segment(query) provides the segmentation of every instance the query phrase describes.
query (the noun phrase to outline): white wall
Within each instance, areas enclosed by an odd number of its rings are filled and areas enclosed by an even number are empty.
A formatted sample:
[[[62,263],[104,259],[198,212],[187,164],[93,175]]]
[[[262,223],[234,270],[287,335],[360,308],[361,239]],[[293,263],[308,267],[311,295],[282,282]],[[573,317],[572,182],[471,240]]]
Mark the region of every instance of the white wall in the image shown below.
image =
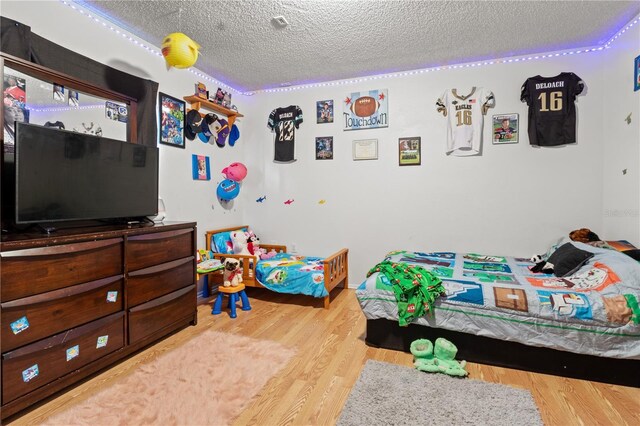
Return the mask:
[[[236,147],[220,149],[194,140],[183,150],[161,145],[160,193],[168,209],[167,220],[193,220],[199,222],[199,247],[204,246],[203,235],[205,229],[248,223],[253,226],[263,241],[294,244],[298,252],[313,255],[326,255],[343,246],[350,249],[350,282],[355,286],[363,280],[365,273],[391,249],[477,251],[487,253],[527,256],[544,251],[550,244],[577,227],[589,227],[605,237],[637,239],[638,225],[638,177],[640,161],[638,153],[638,94],[629,93],[631,60],[637,53],[637,26],[627,39],[635,37],[634,52],[623,52],[625,37],[618,39],[612,51],[568,56],[527,62],[432,72],[425,74],[281,93],[260,93],[249,98],[234,94],[233,101],[247,117],[239,121],[241,137]],[[60,3],[2,1],[2,14],[32,27],[34,32],[81,54],[124,71],[159,82],[161,91],[180,98],[193,92],[194,76],[185,70],[166,71],[163,59],[149,54]],[[583,78],[588,88],[578,101],[578,145],[555,148],[532,148],[526,135],[527,109],[519,100],[520,87],[526,78],[536,75],[551,76],[571,70]],[[485,140],[482,156],[463,158],[445,156],[445,119],[434,110],[435,99],[446,89],[454,87],[465,93],[473,85],[493,89],[497,106],[489,112],[484,129]],[[343,132],[340,119],[342,99],[352,91],[375,89],[389,89],[390,128]],[[265,125],[271,109],[292,104],[301,105],[306,119],[296,135],[297,163],[285,165],[273,163],[273,136]],[[220,178],[218,172],[232,161],[243,161],[250,169],[239,197],[225,209],[216,199],[215,190]],[[489,121],[491,114],[520,113],[521,141],[518,145],[491,145]],[[397,138],[408,136],[422,136],[422,165],[418,167],[398,167]],[[379,160],[354,162],[351,153],[353,139],[379,139]],[[210,155],[213,179],[209,182],[196,182],[191,179],[191,154]],[[336,104],[336,123],[315,125],[315,101],[333,98]],[[315,161],[314,148],[315,136],[334,136],[334,161]],[[602,217],[608,209],[634,212],[636,217]],[[623,153],[613,155],[611,140],[625,147]],[[621,121],[632,110],[635,120],[630,128]],[[623,162],[629,173],[622,179],[620,171]],[[611,128],[603,126],[603,117],[615,124]],[[264,203],[254,202],[261,195],[268,196]],[[288,198],[296,199],[290,206],[282,204]]]
[[[68,7],[57,1],[3,1],[1,14],[29,26],[33,32],[75,52],[105,64],[137,76],[159,82],[159,91],[180,99],[184,96],[193,94],[197,77],[188,71],[174,69],[167,71],[163,58],[151,54]],[[197,139],[186,143],[186,149],[180,149],[160,144],[160,173],[159,194],[163,198],[167,211],[166,221],[197,221],[199,232],[198,247],[204,247],[204,231],[208,229],[234,225],[238,223],[241,217],[237,202],[225,209],[218,203],[215,193],[218,183],[221,179],[220,171],[231,162],[242,160],[243,127],[242,118],[237,122],[242,136],[234,148],[226,147],[222,150],[214,145],[204,144]],[[212,181],[192,181],[191,154],[210,155]],[[233,102],[242,113],[246,97],[233,93]],[[214,83],[206,82],[209,89],[215,90]],[[107,120],[100,124],[105,127]]]
[[[261,204],[249,199],[243,212],[246,223],[252,224],[263,240],[295,244],[298,252],[311,255],[326,255],[341,247],[350,248],[350,281],[355,287],[364,279],[366,271],[391,250],[447,250],[528,256],[545,251],[549,245],[576,228],[602,229],[602,119],[604,93],[601,66],[603,55],[599,52],[526,62],[450,70],[336,86],[257,95],[257,108],[251,108],[247,126],[252,146],[246,160],[252,175],[261,178],[248,180],[243,190],[256,198],[265,194],[268,200]],[[577,145],[554,148],[532,148],[526,135],[527,107],[519,99],[521,85],[529,76],[553,76],[564,71],[573,71],[585,80],[588,90],[577,100],[578,120]],[[482,86],[494,90],[496,105],[486,116],[482,156],[464,157],[445,156],[445,119],[435,111],[435,101],[446,88],[458,88],[461,93],[467,93],[471,86]],[[376,130],[342,131],[342,101],[350,92],[387,88],[389,99],[389,128]],[[267,116],[273,108],[299,104],[306,118],[296,134],[296,164],[277,164],[273,162],[273,135],[266,127]],[[498,146],[491,144],[490,116],[503,113],[520,113],[521,139],[519,144]],[[398,167],[398,137],[420,136],[422,140],[422,166]],[[379,139],[379,159],[375,161],[352,161],[352,140],[369,138]],[[315,124],[315,101],[333,99],[336,104],[336,121],[332,124]],[[314,142],[317,136],[334,136],[334,160],[315,161]],[[282,203],[289,198],[296,200],[291,206]],[[327,199],[326,205],[318,204],[319,199]]]
[[[634,58],[640,54],[640,25],[636,25],[616,39],[606,54],[606,61],[602,61],[604,80],[607,89],[604,94],[602,123],[604,151],[603,160],[604,165],[603,182],[603,225],[601,237],[611,239],[626,239],[640,248],[640,91],[633,92]],[[629,125],[624,120],[630,113],[632,121]],[[625,168],[627,173],[623,174]]]

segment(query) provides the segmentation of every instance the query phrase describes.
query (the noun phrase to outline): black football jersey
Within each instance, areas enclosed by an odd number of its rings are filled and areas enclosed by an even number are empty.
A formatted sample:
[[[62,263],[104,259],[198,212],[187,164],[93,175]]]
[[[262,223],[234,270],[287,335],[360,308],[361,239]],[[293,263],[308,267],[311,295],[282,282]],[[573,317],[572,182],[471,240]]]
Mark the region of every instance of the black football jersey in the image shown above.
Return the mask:
[[[277,162],[295,162],[294,153],[295,131],[303,121],[303,117],[301,109],[298,106],[292,105],[287,107],[283,107],[275,109],[270,113],[267,125],[272,131],[275,130],[275,151],[274,160]]]
[[[576,143],[576,119],[575,98],[583,91],[584,83],[576,74],[569,72],[564,72],[554,77],[543,77],[539,75],[527,79],[521,87],[521,101],[527,103],[529,107],[528,120],[528,131],[530,144],[540,146],[553,146]]]

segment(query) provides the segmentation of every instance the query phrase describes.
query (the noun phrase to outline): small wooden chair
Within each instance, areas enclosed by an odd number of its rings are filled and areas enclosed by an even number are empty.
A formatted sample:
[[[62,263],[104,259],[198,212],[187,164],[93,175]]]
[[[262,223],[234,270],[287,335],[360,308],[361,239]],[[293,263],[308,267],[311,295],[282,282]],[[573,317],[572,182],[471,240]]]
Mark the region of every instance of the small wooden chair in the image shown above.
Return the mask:
[[[230,318],[237,318],[236,309],[236,303],[240,300],[242,300],[242,311],[248,311],[252,309],[245,291],[245,284],[240,284],[237,286],[232,286],[228,287],[220,286],[218,288],[218,294],[213,307],[212,312],[213,315],[217,315],[221,313],[224,295],[227,294],[229,299],[228,303],[228,307],[230,310]]]

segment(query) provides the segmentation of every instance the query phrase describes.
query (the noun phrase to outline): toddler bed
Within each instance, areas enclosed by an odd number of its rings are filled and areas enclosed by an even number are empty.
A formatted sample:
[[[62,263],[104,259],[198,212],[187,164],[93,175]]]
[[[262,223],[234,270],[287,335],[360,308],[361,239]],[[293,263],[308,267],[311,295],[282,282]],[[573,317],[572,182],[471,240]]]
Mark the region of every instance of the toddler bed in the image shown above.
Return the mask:
[[[423,337],[429,338],[446,337],[458,345],[460,357],[471,361],[593,380],[640,386],[640,278],[640,263],[628,256],[616,251],[571,241],[569,248],[583,251],[592,257],[583,259],[584,264],[562,279],[552,275],[532,273],[528,268],[533,265],[528,259],[445,252],[425,253],[401,251],[389,253],[385,260],[418,265],[431,272],[442,280],[447,295],[437,299],[432,314],[415,319],[408,327],[399,327],[396,300],[388,277],[374,271],[357,290],[356,294],[367,321],[366,343],[375,346],[408,351],[411,341]]]
[[[240,226],[206,231],[206,249],[214,252],[214,258],[225,258],[232,257],[241,260],[243,283],[248,287],[264,287],[276,292],[294,294],[302,294],[324,299],[324,308],[328,309],[330,305],[330,291],[342,283],[343,288],[348,288],[348,249],[342,249],[325,258],[303,256],[286,253],[287,249],[286,245],[278,245],[260,244],[260,247],[269,251],[273,250],[278,253],[270,259],[261,260],[251,255],[232,254],[228,240],[230,232],[241,229],[246,231],[249,226]]]

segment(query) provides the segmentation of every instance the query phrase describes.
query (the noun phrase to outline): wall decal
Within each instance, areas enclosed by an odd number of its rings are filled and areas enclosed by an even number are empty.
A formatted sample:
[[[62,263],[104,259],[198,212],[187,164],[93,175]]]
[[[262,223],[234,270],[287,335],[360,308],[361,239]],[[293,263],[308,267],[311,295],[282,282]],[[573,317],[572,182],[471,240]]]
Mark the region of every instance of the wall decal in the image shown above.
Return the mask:
[[[628,113],[630,114],[625,118],[625,122],[626,121],[628,125],[631,124],[631,117],[632,113]]]
[[[353,92],[343,100],[343,108],[344,130],[351,130],[388,127],[389,123],[388,108],[388,96],[387,89],[373,90],[363,92]]]
[[[262,203],[267,199],[266,195],[265,195],[261,197],[255,200],[257,201],[255,202]]]
[[[289,199],[283,203],[286,205],[289,205],[293,203],[296,200],[292,199]]]
[[[326,203],[326,200],[322,199],[318,202],[318,204],[323,205]]]

